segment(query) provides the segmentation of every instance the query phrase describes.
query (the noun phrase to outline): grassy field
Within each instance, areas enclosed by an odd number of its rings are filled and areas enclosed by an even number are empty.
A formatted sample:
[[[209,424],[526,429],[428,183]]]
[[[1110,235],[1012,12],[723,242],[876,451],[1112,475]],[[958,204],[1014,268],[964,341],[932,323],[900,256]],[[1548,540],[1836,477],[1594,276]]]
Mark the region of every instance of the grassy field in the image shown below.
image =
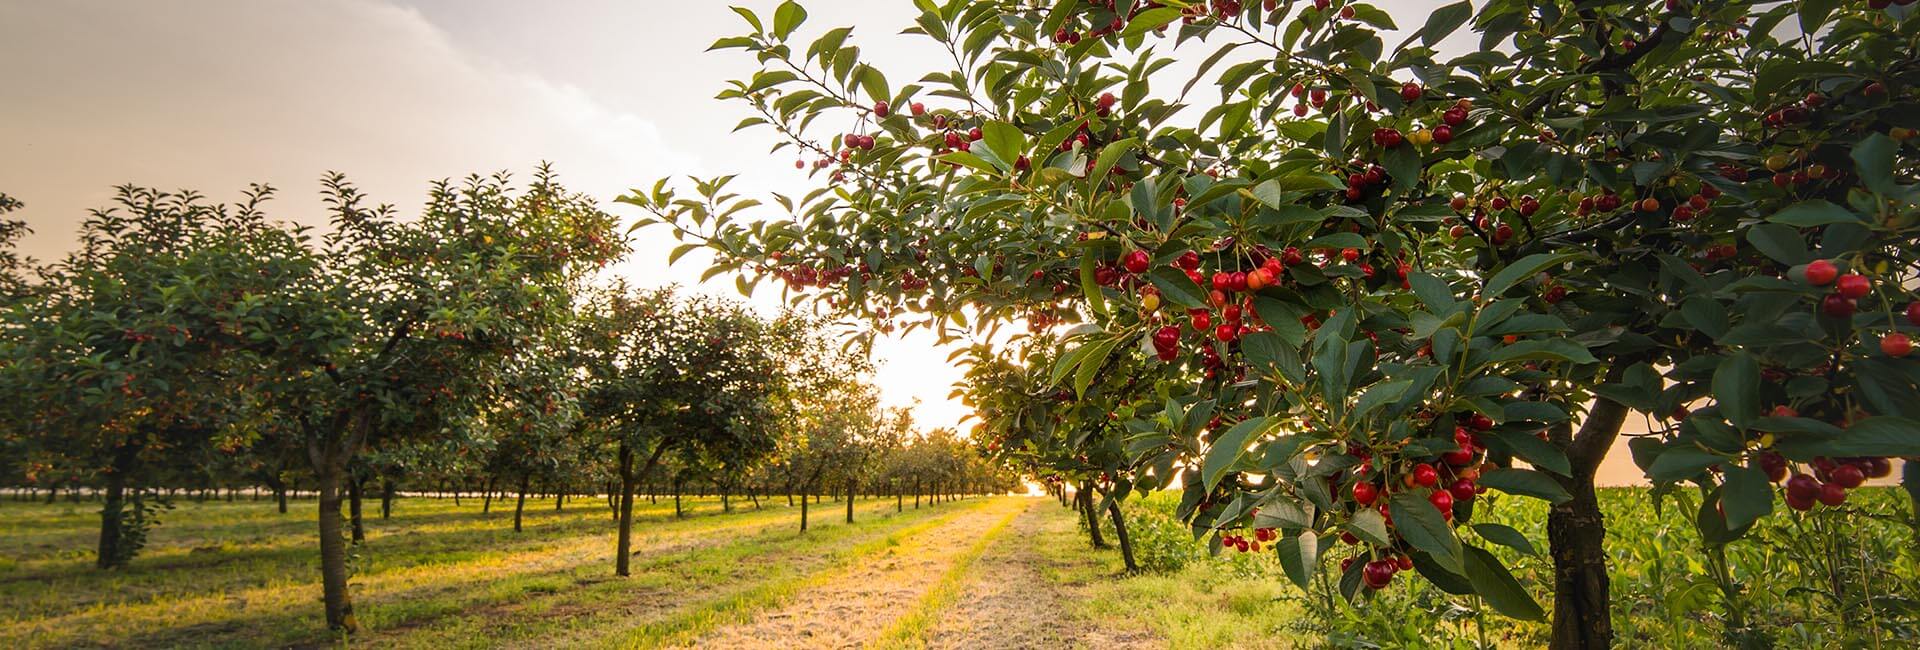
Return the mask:
[[[670,502],[637,506],[634,576],[611,575],[612,524],[603,502],[582,500],[563,511],[529,507],[526,532],[513,533],[510,510],[481,514],[478,500],[402,499],[392,520],[371,519],[352,583],[362,632],[350,646],[409,648],[526,647],[1067,647],[1174,648],[1344,646],[1538,647],[1545,626],[1478,614],[1476,604],[1403,579],[1359,607],[1330,607],[1284,581],[1271,554],[1208,554],[1169,516],[1174,495],[1160,494],[1130,507],[1139,555],[1152,571],[1126,576],[1113,549],[1090,551],[1078,518],[1049,499],[1007,497],[972,499],[895,513],[893,500],[860,500],[855,525],[842,524],[841,504],[821,503],[808,533],[797,531],[797,511],[780,504],[722,514],[717,500],[690,500],[688,517],[676,519]],[[96,504],[0,504],[0,647],[314,647],[339,644],[321,626],[311,501],[282,516],[268,502],[181,502],[154,532],[151,546],[127,571],[99,572],[89,563]],[[1862,492],[1854,503],[1884,517],[1862,531],[1821,530],[1822,520],[1780,521],[1728,552],[1750,620],[1783,647],[1912,647],[1916,638],[1915,561],[1903,503],[1890,492]],[[1697,541],[1672,501],[1657,515],[1643,490],[1611,490],[1602,495],[1611,521],[1616,624],[1624,647],[1714,647],[1723,645],[1725,599],[1698,559]],[[1544,548],[1537,501],[1490,503],[1481,516],[1512,523]],[[1545,604],[1548,559],[1501,551]],[[1796,561],[1803,556],[1829,559],[1812,570]],[[1352,552],[1329,549],[1328,564]]]

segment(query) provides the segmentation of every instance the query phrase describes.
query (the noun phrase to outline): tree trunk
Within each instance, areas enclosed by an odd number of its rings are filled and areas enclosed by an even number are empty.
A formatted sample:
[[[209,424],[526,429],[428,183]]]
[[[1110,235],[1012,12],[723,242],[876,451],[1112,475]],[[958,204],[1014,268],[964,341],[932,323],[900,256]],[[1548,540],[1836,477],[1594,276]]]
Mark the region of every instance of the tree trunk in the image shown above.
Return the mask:
[[[362,516],[362,479],[355,477],[350,477],[348,483],[351,538],[355,544],[365,542],[365,533]]]
[[[803,532],[808,529],[809,500],[803,492],[800,504],[801,509],[800,518],[800,530]]]
[[[895,490],[896,496],[896,514],[903,511],[903,493],[897,489]]]
[[[397,493],[397,484],[391,479],[382,479],[381,507],[381,519],[385,520],[390,518],[393,503]]]
[[[1139,571],[1135,558],[1129,535],[1126,528],[1123,515],[1117,501],[1108,502],[1108,509],[1120,547],[1126,571],[1130,573]]]
[[[490,477],[483,488],[483,515],[490,513],[490,506],[494,496],[494,480]]]
[[[98,543],[96,566],[101,569],[110,569],[126,566],[123,544],[123,518],[125,506],[125,489],[133,458],[138,451],[130,452],[131,446],[123,446],[116,452],[112,470],[108,473]]]
[[[923,490],[922,482],[917,478],[914,484],[915,500],[915,508],[916,510],[920,509]]]
[[[618,528],[616,562],[616,576],[629,576],[629,562],[631,542],[631,529],[633,498],[632,451],[623,439],[618,448],[619,475],[618,515],[619,523]]]
[[[329,629],[353,632],[358,630],[348,591],[348,577],[346,564],[347,544],[342,527],[341,507],[342,503],[341,486],[344,461],[340,459],[327,459],[326,464],[317,472],[320,545],[325,609]]]
[[[522,521],[528,488],[528,477],[523,475],[519,485],[518,494],[514,516],[514,531],[517,533],[522,531]]]
[[[846,504],[845,515],[846,523],[850,524],[854,523],[854,503],[856,486],[856,482],[850,479],[847,483]]]
[[[556,491],[555,500],[555,511],[558,512],[563,510],[564,503],[566,496],[566,489],[560,489]]]
[[[680,518],[684,517],[681,496],[681,484],[677,476],[672,483],[672,488],[676,518]]]
[[[1568,424],[1554,427],[1550,437],[1568,451],[1573,477],[1554,477],[1573,498],[1550,509],[1547,523],[1550,552],[1554,561],[1554,606],[1550,647],[1556,650],[1584,650],[1610,647],[1612,639],[1604,518],[1599,508],[1594,479],[1599,466],[1618,434],[1628,409],[1619,403],[1599,398],[1575,435]],[[1609,373],[1611,381],[1618,381],[1618,371]],[[1615,364],[1623,372],[1626,364]]]
[[[1078,490],[1074,500],[1081,511],[1089,530],[1091,545],[1097,549],[1103,549],[1107,547],[1094,506],[1091,491],[1085,490]]]

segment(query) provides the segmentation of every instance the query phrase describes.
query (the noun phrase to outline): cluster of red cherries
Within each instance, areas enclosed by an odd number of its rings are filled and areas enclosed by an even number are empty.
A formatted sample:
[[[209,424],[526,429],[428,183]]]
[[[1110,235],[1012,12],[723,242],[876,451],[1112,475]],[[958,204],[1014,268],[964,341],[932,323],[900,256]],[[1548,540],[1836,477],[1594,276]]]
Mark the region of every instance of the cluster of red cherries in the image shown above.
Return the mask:
[[[1253,532],[1253,539],[1249,539],[1243,535],[1233,533],[1223,534],[1222,539],[1223,547],[1243,552],[1260,552],[1265,544],[1270,544],[1279,536],[1273,528],[1255,528]]]

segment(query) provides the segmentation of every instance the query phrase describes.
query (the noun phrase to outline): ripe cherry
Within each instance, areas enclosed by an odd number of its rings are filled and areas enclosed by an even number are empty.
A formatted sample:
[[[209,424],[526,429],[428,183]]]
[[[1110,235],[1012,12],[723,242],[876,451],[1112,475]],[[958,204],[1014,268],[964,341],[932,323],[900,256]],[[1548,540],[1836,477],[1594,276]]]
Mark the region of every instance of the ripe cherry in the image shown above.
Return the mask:
[[[1131,273],[1137,274],[1146,272],[1150,268],[1151,262],[1151,257],[1145,250],[1132,250],[1123,259],[1123,266]]]
[[[1363,569],[1363,581],[1368,588],[1379,590],[1389,586],[1397,568],[1394,562],[1387,560],[1376,560],[1366,564]]]
[[[1405,555],[1401,555],[1394,559],[1397,568],[1402,571],[1413,569],[1413,562],[1410,556]]]
[[[1355,484],[1352,489],[1352,496],[1357,503],[1363,506],[1371,505],[1375,501],[1379,494],[1379,490],[1374,484],[1367,482],[1360,482]]]
[[[1909,304],[1905,311],[1906,317],[1912,325],[1920,326],[1920,301],[1916,301]]]
[[[1455,501],[1471,501],[1475,497],[1476,491],[1476,485],[1471,481],[1463,478],[1456,481],[1447,487],[1447,491],[1450,492]]]
[[[1194,310],[1190,310],[1189,314],[1194,330],[1203,332],[1212,328],[1212,322],[1211,315],[1205,310],[1199,308]]]
[[[1841,295],[1854,300],[1867,296],[1871,291],[1871,281],[1863,275],[1855,274],[1847,274],[1839,277],[1837,285],[1837,292]]]
[[[913,117],[918,117],[925,115],[925,105],[919,102],[914,102],[910,104],[910,111]]]
[[[1436,490],[1429,495],[1428,499],[1431,504],[1444,515],[1450,518],[1453,510],[1454,500],[1453,494],[1448,490]]]
[[[1854,301],[1838,294],[1829,294],[1823,300],[1821,308],[1824,313],[1832,318],[1841,319],[1851,318],[1855,312],[1856,306]]]
[[[1422,463],[1415,466],[1412,471],[1412,479],[1415,484],[1422,487],[1430,487],[1436,484],[1438,480],[1438,474],[1436,469],[1431,465],[1426,463]]]
[[[1820,487],[1819,481],[1807,474],[1798,474],[1788,479],[1786,486],[1786,494],[1789,499],[1799,499],[1809,501],[1813,500],[1818,494]]]
[[[1846,499],[1846,489],[1837,483],[1830,483],[1822,484],[1817,497],[1818,501],[1825,505],[1832,507],[1842,505]]]
[[[1806,282],[1814,286],[1824,286],[1834,281],[1838,274],[1838,269],[1830,261],[1823,259],[1817,259],[1808,263],[1805,267],[1803,273]]]
[[[1433,127],[1432,132],[1432,138],[1435,143],[1444,145],[1450,143],[1454,136],[1452,127],[1444,124]]]
[[[1400,93],[1401,97],[1405,102],[1410,103],[1416,101],[1421,97],[1423,90],[1421,86],[1414,82],[1406,82],[1402,87]]]
[[[1837,467],[1830,473],[1831,482],[1847,489],[1858,488],[1866,479],[1865,473],[1859,467],[1850,464]]]
[[[1912,344],[1910,339],[1906,334],[1895,332],[1882,337],[1880,341],[1880,347],[1883,353],[1890,357],[1903,358],[1909,355],[1912,350]]]
[[[884,118],[888,116],[890,111],[889,103],[885,101],[877,101],[873,107],[873,112],[877,117]]]
[[[1240,328],[1236,325],[1229,323],[1223,323],[1216,327],[1214,333],[1216,339],[1222,342],[1232,342],[1238,338]]]
[[[1200,263],[1200,259],[1196,252],[1192,251],[1187,251],[1180,256],[1176,261],[1176,265],[1182,269],[1191,271],[1197,269]]]

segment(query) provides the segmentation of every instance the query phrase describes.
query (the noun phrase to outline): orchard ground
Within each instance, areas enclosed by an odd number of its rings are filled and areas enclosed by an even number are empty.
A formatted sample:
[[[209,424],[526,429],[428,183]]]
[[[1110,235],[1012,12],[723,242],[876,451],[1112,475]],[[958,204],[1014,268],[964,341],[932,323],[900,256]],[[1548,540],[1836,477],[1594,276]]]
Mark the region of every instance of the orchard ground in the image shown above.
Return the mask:
[[[390,520],[370,519],[352,581],[363,631],[353,644],[368,647],[745,647],[1128,648],[1301,647],[1330,640],[1361,645],[1542,646],[1545,626],[1473,614],[1471,599],[1448,599],[1425,583],[1401,579],[1376,597],[1384,601],[1324,616],[1315,598],[1287,583],[1271,553],[1212,556],[1169,516],[1175,494],[1164,493],[1128,507],[1145,572],[1126,576],[1115,549],[1089,549],[1080,518],[1048,497],[989,497],[898,508],[892,498],[858,500],[855,525],[844,524],[842,503],[822,502],[805,534],[797,531],[797,511],[780,500],[723,511],[717,498],[688,499],[685,517],[676,518],[671,499],[637,505],[634,576],[615,579],[606,555],[613,531],[604,499],[528,505],[525,533],[513,533],[511,502],[483,514],[480,499],[402,498]],[[312,582],[311,507],[279,515],[271,502],[178,499],[142,556],[124,571],[97,572],[88,554],[98,503],[3,503],[0,510],[0,647],[318,647],[337,643],[321,626],[319,586]],[[1605,490],[1620,642],[1626,647],[1714,647],[1719,624],[1688,605],[1712,598],[1710,583],[1684,558],[1699,542],[1673,503],[1656,515],[1644,489]],[[1779,567],[1785,528],[1729,550],[1762,611],[1778,622],[1785,647],[1822,647],[1832,640],[1792,634],[1796,621],[1835,615],[1816,596],[1793,591],[1805,577]],[[1488,519],[1538,531],[1523,521],[1544,516],[1536,502],[1511,499],[1490,504]],[[1544,597],[1549,560],[1514,552],[1508,558],[1522,581]],[[1892,491],[1875,489],[1849,504],[1876,515],[1898,515],[1904,506]],[[1892,551],[1905,566],[1881,569],[1912,576],[1914,555]],[[1901,536],[1876,529],[1858,537],[1893,544]],[[1891,585],[1886,598],[1912,598],[1912,586]],[[1337,546],[1323,555],[1335,563],[1353,547]],[[1861,619],[1863,630],[1888,622]]]

